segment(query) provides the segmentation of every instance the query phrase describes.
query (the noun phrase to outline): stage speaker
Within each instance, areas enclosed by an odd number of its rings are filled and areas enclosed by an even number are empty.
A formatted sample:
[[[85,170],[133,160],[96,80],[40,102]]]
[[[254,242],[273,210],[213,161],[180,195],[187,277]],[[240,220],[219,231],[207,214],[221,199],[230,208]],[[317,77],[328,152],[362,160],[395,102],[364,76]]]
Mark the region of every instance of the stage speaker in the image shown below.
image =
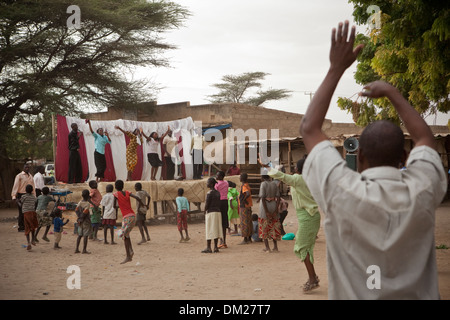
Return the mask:
[[[353,137],[350,137],[345,140],[343,145],[347,152],[346,157],[347,166],[352,169],[356,171],[357,171],[357,155],[352,153],[354,152],[358,149],[359,145],[359,143],[357,139]]]
[[[359,145],[359,143],[357,139],[353,137],[350,137],[345,140],[343,145],[347,152],[353,152],[357,150]]]
[[[347,166],[352,169],[352,170],[357,171],[357,155],[355,154],[346,154],[346,158]]]

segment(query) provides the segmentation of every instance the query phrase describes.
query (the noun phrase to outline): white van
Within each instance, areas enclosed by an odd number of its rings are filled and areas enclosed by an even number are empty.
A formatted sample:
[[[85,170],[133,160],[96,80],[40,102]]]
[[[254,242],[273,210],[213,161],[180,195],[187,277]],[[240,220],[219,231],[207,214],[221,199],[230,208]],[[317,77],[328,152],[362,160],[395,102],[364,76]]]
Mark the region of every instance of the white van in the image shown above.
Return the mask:
[[[54,176],[55,172],[55,167],[53,163],[49,163],[44,165],[45,171],[44,176]]]

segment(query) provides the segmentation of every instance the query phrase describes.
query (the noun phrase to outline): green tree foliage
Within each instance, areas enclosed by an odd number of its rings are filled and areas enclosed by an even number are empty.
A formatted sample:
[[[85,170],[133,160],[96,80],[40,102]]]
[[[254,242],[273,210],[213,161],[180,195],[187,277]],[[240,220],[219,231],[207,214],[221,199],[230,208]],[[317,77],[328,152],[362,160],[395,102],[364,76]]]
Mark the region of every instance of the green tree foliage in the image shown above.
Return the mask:
[[[79,0],[75,2],[80,9],[80,28],[69,28],[67,22],[73,13],[67,13],[67,8],[72,2],[61,0],[1,0],[0,5],[0,161],[9,161],[10,155],[19,156],[14,148],[30,148],[32,140],[23,138],[24,131],[34,132],[29,126],[44,121],[50,129],[49,113],[53,112],[64,115],[78,115],[86,106],[101,108],[107,106],[132,107],[153,98],[155,91],[154,86],[147,82],[130,80],[130,73],[137,67],[153,67],[168,66],[168,61],[163,56],[164,51],[176,48],[162,39],[162,33],[181,26],[190,13],[178,4],[163,0]],[[4,176],[5,172],[8,168],[3,167],[0,171],[3,183],[7,183]],[[35,154],[23,149],[22,155]],[[45,136],[44,140],[52,137]]]
[[[222,83],[213,84],[212,86],[219,89],[219,93],[208,96],[208,100],[213,103],[222,103],[227,102],[242,103],[256,106],[260,106],[267,101],[284,99],[290,97],[290,93],[291,91],[283,89],[275,89],[261,90],[262,85],[261,83],[269,73],[262,72],[249,72],[238,75],[226,75],[222,77]],[[248,96],[249,91],[256,88],[258,89],[254,96]]]
[[[448,1],[432,0],[427,1],[415,0],[382,1],[366,0],[349,0],[354,6],[353,16],[358,24],[369,25],[372,12],[368,11],[369,5],[377,5],[380,9],[380,28],[368,29],[368,35],[361,34],[357,35],[356,45],[364,42],[365,47],[358,58],[357,70],[354,77],[357,83],[363,85],[375,80],[382,79],[397,87],[408,101],[424,116],[438,111],[446,113],[450,110],[450,8]],[[340,108],[352,113],[355,123],[364,126],[377,119],[391,119],[399,124],[400,120],[387,98],[370,100],[359,98],[341,98],[337,101]]]
[[[39,158],[52,159],[53,155],[52,148],[52,131],[50,126],[52,119],[51,114],[47,113],[42,113],[36,116],[25,114],[18,115],[15,120],[15,124],[7,135],[15,138],[6,141],[8,153],[11,159],[37,159]]]

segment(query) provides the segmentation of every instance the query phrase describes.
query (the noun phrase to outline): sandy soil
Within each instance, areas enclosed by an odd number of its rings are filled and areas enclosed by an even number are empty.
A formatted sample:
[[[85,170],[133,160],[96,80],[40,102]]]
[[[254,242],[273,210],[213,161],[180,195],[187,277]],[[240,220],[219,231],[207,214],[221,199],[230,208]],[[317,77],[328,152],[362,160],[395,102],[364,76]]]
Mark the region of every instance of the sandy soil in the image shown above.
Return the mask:
[[[238,245],[242,238],[238,236],[227,236],[228,247],[215,254],[201,254],[205,246],[203,222],[189,223],[189,230],[191,239],[190,243],[179,243],[179,235],[175,224],[149,225],[151,241],[137,246],[140,236],[137,226],[132,232],[132,241],[135,254],[132,263],[120,264],[125,256],[124,242],[116,238],[117,245],[106,245],[101,242],[90,241],[88,245],[89,255],[74,253],[76,237],[73,233],[74,212],[63,213],[71,220],[65,228],[59,250],[53,250],[53,235],[49,235],[50,242],[41,241],[29,252],[24,248],[25,236],[17,231],[15,217],[18,212],[14,209],[1,209],[0,214],[0,299],[38,299],[87,300],[93,299],[210,300],[309,300],[327,300],[327,279],[325,251],[325,235],[321,227],[315,250],[315,267],[322,286],[309,294],[302,293],[302,285],[307,279],[306,269],[293,253],[294,241],[281,241],[279,245],[280,253],[263,253],[263,243],[255,243],[248,245]],[[437,254],[441,299],[450,299],[450,249],[438,249]],[[437,211],[436,244],[450,246],[450,202],[446,201]],[[79,265],[81,289],[68,289],[67,280],[72,275],[67,272],[70,265]],[[290,211],[285,221],[286,232],[296,233],[297,223],[294,211]],[[98,233],[103,239],[103,231]]]

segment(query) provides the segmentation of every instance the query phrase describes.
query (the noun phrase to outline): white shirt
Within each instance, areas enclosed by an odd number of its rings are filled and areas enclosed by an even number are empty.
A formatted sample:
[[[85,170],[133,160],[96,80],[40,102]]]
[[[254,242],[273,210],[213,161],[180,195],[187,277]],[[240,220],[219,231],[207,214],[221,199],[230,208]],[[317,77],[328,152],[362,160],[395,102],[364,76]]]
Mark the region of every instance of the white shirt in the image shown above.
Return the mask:
[[[172,152],[177,143],[177,139],[174,137],[173,136],[171,137],[168,135],[166,135],[163,140],[163,144],[165,145],[166,150],[165,157],[167,157],[172,156]]]
[[[307,158],[303,170],[304,178],[314,197],[325,213],[324,227],[327,241],[327,262],[329,285],[329,299],[439,299],[438,283],[434,236],[435,210],[441,202],[446,191],[446,179],[441,160],[437,152],[426,146],[415,147],[411,152],[407,164],[407,170],[401,171],[393,167],[378,167],[367,169],[360,174],[347,167],[345,161],[329,141],[324,141],[315,146]]]
[[[160,140],[155,140],[152,138],[150,138],[147,142],[149,146],[149,153],[158,153],[159,141]]]
[[[11,193],[11,195],[12,199],[16,199],[17,194],[19,193],[23,194],[26,193],[26,185],[31,184],[33,187],[33,194],[35,194],[35,189],[33,176],[30,174],[23,171],[22,172],[16,175],[13,187]]]
[[[114,203],[115,199],[113,193],[107,192],[102,198],[101,202],[101,206],[104,206],[103,219],[117,219],[116,213],[116,209],[114,207]]]
[[[205,139],[203,135],[194,135],[192,139],[192,149],[198,150],[202,150]]]
[[[45,186],[44,176],[39,172],[38,172],[33,176],[35,188],[38,189],[42,190]]]

